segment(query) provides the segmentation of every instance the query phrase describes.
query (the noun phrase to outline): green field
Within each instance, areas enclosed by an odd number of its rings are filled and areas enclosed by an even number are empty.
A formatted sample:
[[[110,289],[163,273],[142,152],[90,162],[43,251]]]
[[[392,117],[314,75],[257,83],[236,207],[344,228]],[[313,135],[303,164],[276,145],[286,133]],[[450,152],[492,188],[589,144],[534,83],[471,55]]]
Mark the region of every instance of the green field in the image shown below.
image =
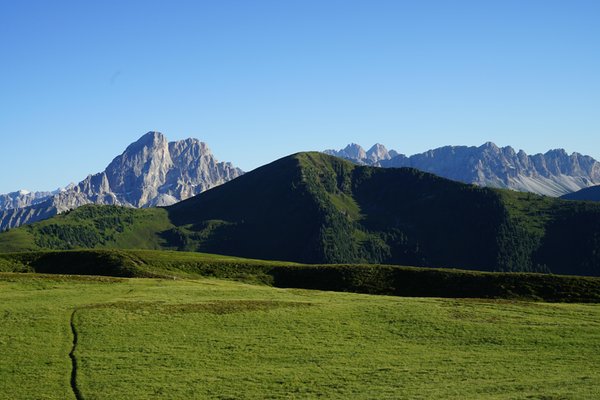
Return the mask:
[[[83,399],[299,398],[440,399],[592,399],[600,397],[600,304],[569,304],[467,299],[409,298],[275,288],[214,279],[139,279],[0,273],[0,397],[4,399],[75,399],[74,387]],[[77,368],[72,383],[72,349]],[[73,332],[78,336],[73,350]]]

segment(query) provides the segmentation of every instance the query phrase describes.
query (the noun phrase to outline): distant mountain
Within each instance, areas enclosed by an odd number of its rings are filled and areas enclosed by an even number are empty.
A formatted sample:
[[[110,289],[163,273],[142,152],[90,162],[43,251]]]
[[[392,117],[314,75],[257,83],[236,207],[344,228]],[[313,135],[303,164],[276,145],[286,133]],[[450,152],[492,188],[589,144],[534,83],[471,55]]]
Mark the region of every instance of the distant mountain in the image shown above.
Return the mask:
[[[551,150],[544,154],[528,155],[523,151],[516,152],[511,146],[500,148],[493,143],[489,142],[479,147],[455,146],[446,146],[408,157],[393,151],[387,151],[384,146],[377,144],[367,151],[354,143],[339,151],[325,150],[326,154],[342,157],[358,164],[386,167],[411,167],[457,181],[498,188],[505,188],[557,197],[569,193],[591,186],[600,184],[600,163],[592,158],[576,153],[569,155],[562,149]]]
[[[578,192],[571,193],[561,196],[562,199],[568,200],[591,201],[596,201],[600,202],[600,185],[594,186],[576,191]]]
[[[330,155],[347,159],[361,165],[365,165],[378,166],[379,161],[387,161],[399,155],[396,151],[392,150],[388,151],[384,145],[378,143],[374,145],[366,152],[359,144],[352,143],[345,147],[345,148],[338,151],[334,150],[325,150],[324,153]]]
[[[31,250],[47,248],[60,249],[87,247],[157,248],[204,252],[264,259],[297,261],[311,263],[387,263],[405,265],[510,271],[543,271],[561,274],[600,275],[600,204],[568,201],[527,193],[485,188],[453,181],[409,168],[376,168],[356,165],[342,159],[315,152],[295,154],[256,169],[232,181],[166,208],[137,209],[90,205],[36,224],[0,234],[0,251]],[[392,288],[395,282],[384,282]]]
[[[13,192],[6,194],[0,194],[0,211],[13,209],[18,208],[22,208],[41,203],[46,200],[53,195],[58,193],[59,190],[52,192],[30,192],[26,190],[18,190],[20,191]]]
[[[59,213],[76,208],[85,204],[103,204],[133,207],[167,206],[195,195],[239,176],[244,172],[229,163],[219,162],[214,158],[206,144],[196,139],[191,139],[169,142],[160,132],[148,132],[137,141],[128,146],[124,152],[113,160],[103,172],[89,176],[78,184],[69,186],[64,190],[48,194],[37,195],[29,195],[23,192],[18,196],[9,194],[4,204],[11,204],[17,206],[12,208],[4,207],[0,215],[0,230],[13,227],[47,218]]]

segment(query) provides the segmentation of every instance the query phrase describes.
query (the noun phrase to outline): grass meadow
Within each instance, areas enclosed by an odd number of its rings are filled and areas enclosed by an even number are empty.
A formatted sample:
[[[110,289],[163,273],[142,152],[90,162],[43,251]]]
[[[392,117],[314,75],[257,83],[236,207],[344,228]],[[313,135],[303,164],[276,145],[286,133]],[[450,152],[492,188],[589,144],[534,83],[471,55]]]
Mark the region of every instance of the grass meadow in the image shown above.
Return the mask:
[[[208,278],[190,279],[142,279],[3,273],[0,277],[0,397],[4,399],[265,399],[589,399],[600,398],[600,305],[469,299],[410,298],[276,288]]]

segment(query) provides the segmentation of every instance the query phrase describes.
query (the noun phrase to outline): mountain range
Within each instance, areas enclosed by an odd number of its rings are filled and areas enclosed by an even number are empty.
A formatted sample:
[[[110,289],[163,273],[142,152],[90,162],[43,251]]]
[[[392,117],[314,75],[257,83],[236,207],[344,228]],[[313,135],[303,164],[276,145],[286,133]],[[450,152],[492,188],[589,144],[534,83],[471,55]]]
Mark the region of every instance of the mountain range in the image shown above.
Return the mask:
[[[168,206],[240,176],[243,172],[229,163],[218,162],[211,153],[206,144],[196,139],[189,139],[170,142],[159,132],[148,132],[112,161],[103,172],[92,175],[80,182],[52,192],[30,192],[23,190],[0,196],[0,231],[48,218],[59,213],[87,204],[103,204],[136,207]],[[447,146],[408,157],[377,143],[367,151],[357,144],[351,144],[338,151],[326,150],[326,154],[347,159],[358,165],[385,167],[409,167],[461,182],[474,184],[485,187],[505,188],[551,196],[563,196],[584,200],[586,195],[568,194],[600,184],[600,163],[590,157],[575,153],[569,155],[562,149],[548,151],[544,154],[528,155],[522,151],[517,152],[511,147],[499,147],[490,142],[479,147]]]
[[[77,184],[71,184],[64,189],[53,192],[34,192],[21,191],[0,196],[0,231],[48,218],[59,213],[79,207],[86,204],[99,204],[137,207],[167,206],[240,176],[244,172],[227,162],[218,162],[205,143],[193,138],[172,142],[168,142],[163,133],[149,132],[127,147],[125,151],[111,162],[103,172],[88,176]]]
[[[489,141],[480,147],[456,146],[446,146],[410,156],[403,155],[393,150],[388,151],[382,144],[376,144],[367,151],[357,144],[351,144],[340,150],[324,150],[326,154],[342,157],[360,165],[366,165],[384,167],[411,167],[457,181],[483,186],[516,190],[556,197],[592,186],[600,184],[600,163],[591,157],[577,153],[567,154],[564,149],[551,150],[543,154],[528,155],[522,150],[516,152],[511,146],[499,147]]]
[[[570,201],[507,190],[486,188],[453,181],[411,168],[378,168],[357,165],[339,158],[313,152],[294,154],[256,169],[224,184],[168,207],[139,209],[109,206],[88,205],[46,220],[0,234],[0,252],[48,249],[101,248],[145,248],[196,251],[254,258],[312,263],[382,263],[495,271],[530,271],[600,276],[600,203]]]
[[[27,207],[38,204],[45,201],[50,197],[60,192],[60,188],[51,192],[32,192],[25,190],[21,190],[5,194],[0,194],[0,211]]]

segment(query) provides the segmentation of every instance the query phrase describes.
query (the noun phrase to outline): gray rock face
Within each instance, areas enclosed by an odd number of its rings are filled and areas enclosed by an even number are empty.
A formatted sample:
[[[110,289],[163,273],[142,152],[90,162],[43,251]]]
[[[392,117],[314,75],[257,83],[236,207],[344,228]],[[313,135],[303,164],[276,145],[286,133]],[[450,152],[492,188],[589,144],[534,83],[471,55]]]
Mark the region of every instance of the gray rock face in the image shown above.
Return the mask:
[[[366,153],[364,149],[360,145],[352,143],[343,148],[338,151],[330,149],[324,151],[325,154],[348,159],[358,164],[364,165],[366,158]]]
[[[206,144],[196,139],[188,139],[169,143],[160,132],[149,132],[133,143],[119,156],[114,159],[103,172],[89,176],[78,184],[40,198],[36,204],[32,202],[23,207],[5,208],[0,213],[0,229],[6,229],[48,218],[61,212],[76,208],[85,204],[104,204],[137,207],[166,206],[196,195],[206,190],[240,176],[244,172],[230,163],[218,162],[212,154]]]
[[[352,143],[345,147],[345,148],[338,151],[334,150],[325,150],[324,153],[335,156],[347,159],[361,165],[377,165],[378,161],[388,160],[399,154],[394,151],[389,152],[384,146],[378,143],[373,146],[366,152],[359,144]]]
[[[18,191],[0,195],[0,211],[31,206],[32,205],[39,204],[58,192],[31,192],[24,190],[20,190]]]
[[[411,167],[447,178],[477,185],[531,192],[551,196],[559,196],[595,185],[600,184],[600,163],[592,158],[578,153],[568,154],[562,149],[551,150],[544,154],[528,155],[521,149],[518,153],[510,146],[500,148],[493,143],[489,142],[479,147],[455,146],[446,146],[408,157],[397,153],[387,158],[384,152],[374,150],[372,158],[368,156],[372,149],[365,153],[362,148],[347,152],[348,147],[338,152],[329,150],[325,153],[339,156],[360,164],[388,167]],[[393,151],[389,151],[386,155],[391,155]]]

